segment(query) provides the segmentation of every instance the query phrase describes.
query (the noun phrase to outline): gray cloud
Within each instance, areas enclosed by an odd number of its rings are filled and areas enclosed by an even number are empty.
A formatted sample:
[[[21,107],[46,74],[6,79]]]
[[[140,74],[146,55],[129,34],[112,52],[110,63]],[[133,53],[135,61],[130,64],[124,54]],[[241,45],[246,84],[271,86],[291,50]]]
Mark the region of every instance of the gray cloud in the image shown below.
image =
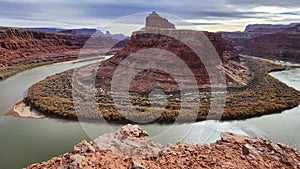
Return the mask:
[[[61,13],[69,11],[72,11],[74,16],[78,16],[78,12],[83,17],[91,17],[106,18],[110,19],[141,12],[145,12],[154,10],[179,16],[188,19],[203,17],[244,17],[248,16],[246,13],[238,12],[233,9],[227,8],[225,4],[218,0],[202,1],[200,2],[196,0],[182,1],[178,0],[170,1],[165,0],[161,1],[156,0],[152,1],[147,0],[145,1],[136,0],[122,1],[94,1],[90,0],[84,1],[70,1],[66,0],[56,1],[45,0],[43,1],[27,1],[29,2],[21,1],[22,2],[16,1],[0,1],[0,12],[1,16],[9,17],[16,18],[14,17],[22,18],[22,17],[26,18],[30,16],[34,17],[39,13],[50,13],[47,17],[52,17],[53,13]],[[67,14],[59,16],[62,18],[67,17],[72,14],[72,13],[65,13]]]
[[[31,14],[41,12],[40,10],[39,12],[39,7],[34,4],[30,3],[26,3],[20,2],[17,3],[13,2],[8,2],[4,1],[6,2],[0,2],[0,17],[5,18],[23,19],[28,19],[33,15]]]
[[[31,20],[35,23],[48,23],[54,25],[64,25],[63,22],[70,25],[74,24],[80,26],[80,22],[74,22],[79,19],[86,20],[94,18],[105,20],[113,20],[126,15],[143,12],[150,12],[154,10],[160,12],[172,14],[188,20],[200,19],[209,21],[213,23],[221,20],[257,19],[264,20],[271,20],[272,18],[271,14],[266,11],[255,12],[251,8],[263,6],[273,6],[281,8],[284,7],[288,8],[291,7],[295,8],[300,6],[299,0],[280,1],[278,0],[267,0],[263,1],[253,0],[242,1],[238,0],[206,0],[202,1],[196,0],[190,0],[186,1],[178,0],[143,0],[125,0],[121,1],[113,0],[83,0],[79,1],[63,0],[45,0],[41,1],[37,0],[0,0],[0,19],[5,20],[12,20],[8,23],[13,23],[14,20],[18,20],[19,24],[23,19],[25,27]],[[208,24],[205,22],[201,23],[196,23],[199,25]],[[81,26],[86,26],[84,21]],[[45,25],[36,25],[40,27]],[[215,19],[218,21],[211,21]]]
[[[191,19],[200,18],[211,18],[209,17],[218,18],[254,18],[261,18],[268,17],[266,16],[270,13],[266,12],[251,12],[247,11],[243,12],[237,11],[216,11],[210,10],[212,11],[186,11],[186,14],[189,14],[187,15],[193,18]]]
[[[239,6],[244,7],[242,6],[246,7],[253,6],[251,7],[263,6],[267,6],[284,7],[299,7],[300,1],[298,0],[288,0],[284,1],[280,0],[262,0],[264,1],[258,0],[225,0],[226,5],[227,4]]]
[[[193,22],[190,24],[197,25],[222,25],[222,23],[197,23]]]
[[[279,14],[286,15],[299,15],[299,13],[295,12],[283,12]]]

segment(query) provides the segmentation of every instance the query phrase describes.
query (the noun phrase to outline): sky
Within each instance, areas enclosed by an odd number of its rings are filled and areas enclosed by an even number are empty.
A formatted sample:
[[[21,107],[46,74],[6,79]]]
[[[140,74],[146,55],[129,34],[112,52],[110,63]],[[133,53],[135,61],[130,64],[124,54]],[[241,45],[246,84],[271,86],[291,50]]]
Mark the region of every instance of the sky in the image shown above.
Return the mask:
[[[130,34],[131,30],[143,27],[145,15],[153,11],[161,13],[171,21],[168,16],[174,16],[194,25],[198,29],[212,31],[243,31],[248,24],[260,24],[264,23],[269,24],[287,24],[296,22],[300,22],[300,0],[263,0],[190,0],[119,0],[80,0],[76,1],[72,0],[0,0],[0,26],[27,27],[46,27],[69,28],[97,28],[103,30],[109,29],[112,33],[121,33]]]

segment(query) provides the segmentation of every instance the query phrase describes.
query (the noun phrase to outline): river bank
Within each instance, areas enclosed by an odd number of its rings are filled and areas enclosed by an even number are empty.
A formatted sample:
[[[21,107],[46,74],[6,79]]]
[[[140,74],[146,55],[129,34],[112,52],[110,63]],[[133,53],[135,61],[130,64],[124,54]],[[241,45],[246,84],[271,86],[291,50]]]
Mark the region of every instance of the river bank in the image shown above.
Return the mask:
[[[14,104],[12,108],[9,111],[2,115],[7,116],[11,116],[19,118],[23,118],[42,119],[48,117],[46,116],[35,109],[34,109],[27,104],[26,102],[26,98],[25,98],[20,101]],[[54,66],[58,66],[68,64],[77,64],[89,62],[93,63],[96,61],[102,60],[106,58],[105,57],[101,55],[100,56],[96,56],[92,57],[69,60],[59,61],[51,63],[50,62],[44,63],[40,65],[36,65],[32,67],[27,67],[27,68],[23,70],[23,69],[19,71],[24,71],[28,69],[32,69],[32,68],[50,64]],[[19,72],[14,72],[16,73],[10,74],[13,75]],[[108,56],[106,57],[108,58],[112,55]]]
[[[19,118],[25,118],[40,119],[48,117],[46,116],[35,109],[29,106],[26,102],[26,96],[22,97],[18,97],[23,100],[19,101],[15,101],[15,102],[11,108],[9,109],[6,108],[7,112],[1,114],[4,116],[11,116]],[[62,61],[50,63],[46,63],[38,66],[36,68],[41,67],[49,65],[47,64],[52,65],[48,67],[58,67],[68,65],[67,67],[74,68],[82,66],[88,64],[90,64],[98,62],[104,59],[110,58],[113,55],[102,56],[104,55],[101,55],[97,56],[93,56],[86,58],[82,58],[74,60]],[[28,70],[33,69],[34,69],[35,65],[34,67],[29,67],[28,66]],[[27,69],[25,69],[20,72],[26,71]],[[25,89],[25,93],[27,93],[27,89]],[[43,78],[39,79],[42,80]],[[19,93],[23,93],[23,90],[22,92]]]
[[[31,108],[30,106],[26,105],[26,103],[22,101],[21,101],[17,103],[16,103],[13,107],[11,111],[10,111],[3,115],[6,116],[11,116],[19,118],[28,118],[39,119],[46,118],[46,116],[40,113],[36,110]]]

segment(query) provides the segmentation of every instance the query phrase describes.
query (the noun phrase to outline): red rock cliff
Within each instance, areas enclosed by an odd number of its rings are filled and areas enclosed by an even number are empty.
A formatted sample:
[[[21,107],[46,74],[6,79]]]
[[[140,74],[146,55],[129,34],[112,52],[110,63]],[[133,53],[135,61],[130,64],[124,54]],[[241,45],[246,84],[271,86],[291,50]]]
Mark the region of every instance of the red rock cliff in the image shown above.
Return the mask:
[[[299,46],[300,36],[300,24],[291,24],[286,26],[278,25],[273,25],[266,26],[262,25],[262,28],[258,25],[251,26],[243,32],[222,32],[223,37],[233,42],[235,46],[236,51],[240,53],[245,54],[257,56],[268,57],[299,62],[300,62],[300,50]]]
[[[241,53],[246,54],[252,55],[259,56],[271,57],[279,59],[285,59],[300,62],[300,24],[290,28],[284,29],[283,31],[273,34],[269,34],[253,39],[246,41]]]
[[[59,33],[60,34],[51,33],[47,33],[18,28],[0,28],[0,68],[6,68],[12,66],[24,65],[32,63],[38,63],[46,61],[59,60],[63,60],[69,58],[75,58],[79,51],[90,37],[89,35],[79,35]],[[108,37],[100,37],[99,41],[103,47],[116,43],[116,41]]]

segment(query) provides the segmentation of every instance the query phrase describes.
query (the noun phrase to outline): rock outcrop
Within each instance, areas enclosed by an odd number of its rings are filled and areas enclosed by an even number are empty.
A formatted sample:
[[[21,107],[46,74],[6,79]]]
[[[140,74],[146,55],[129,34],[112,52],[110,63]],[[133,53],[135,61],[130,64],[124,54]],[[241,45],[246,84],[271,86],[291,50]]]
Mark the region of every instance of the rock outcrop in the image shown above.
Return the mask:
[[[300,167],[300,152],[283,144],[277,143],[259,138],[252,138],[245,136],[228,133],[221,133],[221,140],[211,144],[205,145],[178,143],[175,145],[170,145],[164,146],[154,143],[148,138],[148,134],[136,125],[126,125],[117,131],[101,136],[94,142],[83,141],[75,146],[73,151],[53,158],[48,161],[30,165],[27,169],[49,168],[53,169],[80,168],[118,168],[123,169],[132,168],[136,169],[157,168],[200,168],[215,169],[232,168],[245,169],[254,168],[263,169],[267,168],[278,169],[295,169]],[[149,152],[153,153],[149,157]]]
[[[150,15],[146,17],[146,27],[149,28],[160,28],[171,29],[175,29],[175,25],[171,23],[165,18],[160,17],[154,10]]]

